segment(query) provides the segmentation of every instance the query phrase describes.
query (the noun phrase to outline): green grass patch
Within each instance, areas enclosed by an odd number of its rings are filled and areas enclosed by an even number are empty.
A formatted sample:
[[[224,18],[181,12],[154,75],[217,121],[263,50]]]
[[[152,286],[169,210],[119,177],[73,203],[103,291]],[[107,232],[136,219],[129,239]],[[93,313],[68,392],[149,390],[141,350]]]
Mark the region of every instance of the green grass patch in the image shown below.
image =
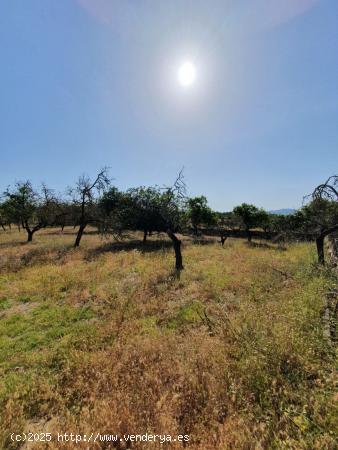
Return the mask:
[[[1,299],[0,297],[0,311],[3,310],[4,310],[8,309],[11,305],[11,303],[6,297],[2,297]]]
[[[66,306],[57,306],[44,303],[39,306],[32,311],[25,314],[14,314],[8,317],[4,318],[0,321],[0,363],[7,366],[11,366],[11,361],[14,360],[16,365],[22,354],[26,357],[28,352],[41,350],[44,348],[51,348],[61,344],[58,342],[63,338],[71,337],[78,338],[81,334],[89,325],[82,323],[92,317],[92,313],[89,308],[73,308]]]
[[[188,325],[192,325],[201,322],[201,317],[203,313],[203,307],[202,303],[196,300],[190,303],[179,308],[176,314],[165,322],[166,327],[170,329],[175,329],[183,327]]]

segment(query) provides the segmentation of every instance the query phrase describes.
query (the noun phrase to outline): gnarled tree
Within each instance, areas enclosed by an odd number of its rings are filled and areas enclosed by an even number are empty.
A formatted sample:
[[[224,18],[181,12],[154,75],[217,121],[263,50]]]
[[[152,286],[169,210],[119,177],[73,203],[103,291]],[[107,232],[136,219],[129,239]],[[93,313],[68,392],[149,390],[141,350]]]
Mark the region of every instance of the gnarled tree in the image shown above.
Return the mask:
[[[103,195],[99,203],[100,210],[104,212],[104,217],[102,230],[117,236],[121,235],[124,230],[142,230],[144,234],[144,242],[148,232],[165,232],[171,240],[175,253],[175,266],[178,271],[183,269],[181,249],[181,240],[175,235],[181,226],[183,215],[182,213],[185,200],[185,185],[183,179],[182,173],[180,173],[172,187],[158,188],[160,187],[142,187],[131,189],[124,193],[117,190],[117,188],[113,187]]]
[[[183,175],[183,170],[181,170],[173,185],[163,189],[162,196],[160,214],[164,222],[167,234],[172,242],[175,254],[175,267],[178,272],[184,269],[181,250],[181,240],[175,235],[180,229],[182,224],[184,207],[186,203],[186,186]]]
[[[316,234],[316,242],[318,261],[321,264],[325,264],[324,243],[325,237],[333,233],[338,231],[338,175],[333,175],[324,182],[316,187],[311,195],[305,198],[311,197],[312,201],[308,206],[304,207],[307,212],[307,223],[312,224]]]
[[[324,182],[316,187],[311,195],[313,200],[320,199],[324,199],[338,202],[338,175],[334,175],[330,177]]]
[[[2,206],[2,208],[6,213],[9,223],[18,223],[27,233],[27,242],[31,242],[33,239],[33,235],[39,230],[53,223],[54,217],[54,198],[52,192],[44,184],[42,187],[41,192],[34,190],[30,181],[18,182],[13,190],[7,189],[4,194],[5,200]]]
[[[86,175],[80,176],[74,188],[68,188],[68,194],[72,197],[72,201],[76,218],[76,222],[79,226],[76,238],[74,243],[74,247],[79,247],[84,231],[88,224],[98,224],[97,203],[97,199],[98,195],[108,189],[110,183],[110,179],[108,176],[108,168],[104,168],[97,174],[96,179],[92,180]]]

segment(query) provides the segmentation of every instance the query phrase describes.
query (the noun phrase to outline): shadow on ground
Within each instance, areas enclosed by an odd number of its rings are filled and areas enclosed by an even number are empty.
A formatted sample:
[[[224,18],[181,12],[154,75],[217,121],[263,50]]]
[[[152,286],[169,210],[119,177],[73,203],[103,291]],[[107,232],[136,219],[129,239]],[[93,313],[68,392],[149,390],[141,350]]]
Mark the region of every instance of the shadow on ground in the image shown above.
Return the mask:
[[[114,253],[124,251],[129,251],[136,250],[142,253],[150,253],[157,252],[173,248],[170,240],[161,239],[155,240],[150,240],[144,243],[142,240],[132,239],[134,240],[122,241],[118,241],[105,243],[93,249],[88,249],[87,254],[87,258],[91,259],[100,254],[109,252]],[[183,245],[207,245],[214,244],[215,241],[211,240],[207,240],[199,239],[200,240],[183,241]]]
[[[109,242],[92,249],[88,249],[87,256],[91,258],[104,253],[110,252],[114,253],[118,252],[125,251],[137,250],[143,253],[150,253],[159,251],[173,247],[170,241],[164,240],[149,241],[145,243],[139,240],[135,240]]]
[[[281,251],[286,251],[286,247],[284,246],[278,245],[278,246],[265,243],[250,241],[252,242],[247,242],[247,246],[253,248],[258,248],[274,250]]]

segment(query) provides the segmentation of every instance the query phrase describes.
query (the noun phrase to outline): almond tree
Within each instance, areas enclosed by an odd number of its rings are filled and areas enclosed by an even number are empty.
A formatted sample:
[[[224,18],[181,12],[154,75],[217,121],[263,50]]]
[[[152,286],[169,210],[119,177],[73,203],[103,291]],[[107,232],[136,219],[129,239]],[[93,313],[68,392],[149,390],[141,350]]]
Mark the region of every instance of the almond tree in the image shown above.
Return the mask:
[[[316,242],[318,261],[321,264],[325,264],[324,245],[325,237],[337,231],[338,231],[338,175],[333,175],[324,182],[316,187],[311,195],[312,202],[306,207],[305,211],[307,211],[307,224],[312,224],[312,227],[316,234]]]
[[[325,182],[317,186],[311,195],[313,200],[318,199],[325,199],[333,201],[338,202],[338,175],[334,175],[330,177],[325,181]]]
[[[251,229],[262,226],[265,222],[267,217],[267,213],[263,210],[258,208],[253,205],[244,203],[234,208],[233,212],[237,217],[241,219],[242,223],[247,235],[248,242],[251,242],[252,238]]]
[[[96,179],[92,180],[86,175],[80,176],[74,188],[68,189],[68,194],[72,197],[72,201],[76,216],[77,222],[79,225],[79,229],[75,240],[74,247],[79,247],[84,231],[88,224],[93,224],[98,223],[97,204],[97,197],[109,187],[110,183],[110,179],[108,176],[108,168],[104,168],[97,174]]]
[[[338,230],[338,202],[331,201],[326,199],[316,198],[307,205],[302,208],[297,214],[301,220],[297,222],[300,224],[300,231],[307,233],[315,237],[317,250],[318,262],[320,264],[325,264],[324,243],[325,237]]]
[[[0,205],[0,227],[4,230],[2,231],[6,231],[5,225],[7,225],[6,216],[5,205],[6,204],[2,203]]]
[[[215,214],[208,205],[206,196],[198,196],[200,197],[195,197],[187,199],[187,216],[190,221],[194,231],[194,234],[197,235],[198,233],[198,227],[203,224],[204,225],[208,225],[210,226],[216,224],[216,216]]]
[[[127,193],[130,198],[130,203],[132,206],[132,219],[131,221],[133,229],[143,231],[143,243],[145,243],[148,235],[155,231],[165,231],[165,223],[161,215],[162,201],[162,194],[159,188],[155,187],[147,187],[141,186],[141,187],[129,189]]]
[[[103,232],[120,236],[124,230],[142,230],[144,233],[144,243],[148,232],[165,232],[172,241],[175,254],[175,264],[176,270],[183,270],[181,247],[181,242],[176,233],[181,228],[183,217],[182,213],[186,199],[184,182],[182,173],[181,171],[174,184],[170,187],[159,188],[158,186],[148,188],[142,187],[131,189],[124,193],[118,191],[116,187],[113,187],[103,195],[99,203],[100,209],[104,212],[103,228]]]
[[[163,219],[165,226],[165,231],[172,242],[175,254],[175,267],[177,271],[184,269],[183,265],[181,249],[181,240],[176,235],[177,231],[179,231],[182,225],[184,207],[185,207],[187,197],[186,192],[186,186],[183,175],[183,170],[181,170],[173,185],[170,187],[163,188],[160,211],[161,218]]]
[[[27,242],[31,242],[33,239],[33,235],[42,228],[52,224],[54,219],[54,207],[55,203],[52,191],[48,189],[45,185],[42,185],[41,192],[34,190],[30,181],[16,183],[15,188],[11,190],[9,188],[5,191],[4,196],[5,200],[2,206],[3,209],[6,213],[9,223],[13,222],[19,224],[27,233]]]

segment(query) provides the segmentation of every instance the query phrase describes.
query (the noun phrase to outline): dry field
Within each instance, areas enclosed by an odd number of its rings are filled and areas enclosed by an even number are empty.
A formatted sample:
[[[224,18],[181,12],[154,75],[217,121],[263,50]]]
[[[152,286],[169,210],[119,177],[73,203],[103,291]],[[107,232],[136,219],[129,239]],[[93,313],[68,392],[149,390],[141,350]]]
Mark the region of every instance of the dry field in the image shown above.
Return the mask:
[[[197,242],[185,237],[183,247],[185,269],[178,278],[172,272],[174,260],[172,249],[165,238],[153,237],[145,246],[136,240],[137,236],[118,244],[103,240],[92,231],[85,235],[79,249],[73,250],[74,231],[70,227],[62,235],[59,230],[48,229],[36,234],[32,244],[26,245],[24,232],[0,232],[0,449],[106,449],[111,448],[154,449],[182,449],[182,442],[120,444],[116,447],[103,442],[59,443],[55,437],[57,432],[116,434],[142,434],[189,435],[185,448],[200,450],[235,449],[335,449],[334,376],[334,348],[323,337],[322,310],[326,292],[337,286],[337,279],[329,270],[316,268],[313,244],[293,244],[284,249],[266,244],[249,246],[242,240],[228,239],[223,249],[216,241]],[[11,432],[53,432],[52,442],[23,444],[11,440]]]

